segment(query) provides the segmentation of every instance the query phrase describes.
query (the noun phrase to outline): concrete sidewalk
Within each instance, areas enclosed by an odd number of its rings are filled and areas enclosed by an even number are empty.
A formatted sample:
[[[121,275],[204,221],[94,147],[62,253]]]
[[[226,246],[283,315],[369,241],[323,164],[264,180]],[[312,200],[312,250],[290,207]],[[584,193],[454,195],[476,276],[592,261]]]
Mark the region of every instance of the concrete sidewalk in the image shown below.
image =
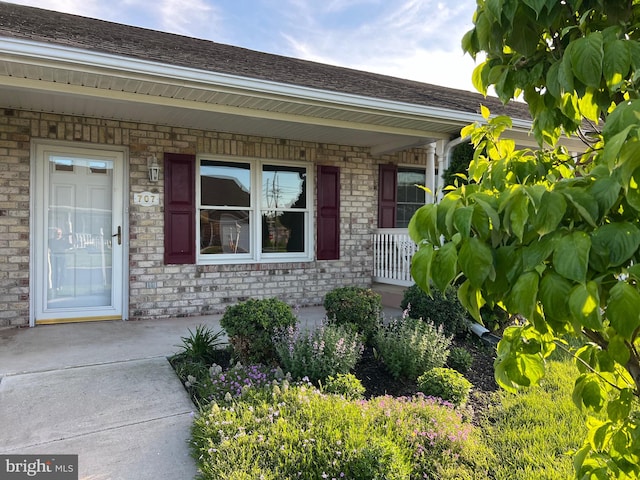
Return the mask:
[[[29,329],[0,330],[0,454],[79,454],[79,478],[86,480],[192,480],[196,474],[195,464],[189,453],[188,441],[194,406],[166,359],[180,349],[181,338],[203,323],[216,331],[220,329],[218,316],[211,316],[132,322],[102,322],[39,326]],[[303,325],[316,324],[324,318],[325,313],[322,307],[302,308],[298,316]],[[389,309],[384,311],[387,317],[399,314],[398,309]]]

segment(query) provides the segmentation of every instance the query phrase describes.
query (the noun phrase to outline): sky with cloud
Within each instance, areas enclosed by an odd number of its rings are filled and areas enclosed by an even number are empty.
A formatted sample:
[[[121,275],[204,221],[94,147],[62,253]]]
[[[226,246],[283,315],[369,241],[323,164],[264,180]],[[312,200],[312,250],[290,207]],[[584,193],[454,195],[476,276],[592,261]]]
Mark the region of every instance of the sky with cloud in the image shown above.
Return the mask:
[[[475,91],[470,80],[475,61],[462,53],[460,42],[464,33],[471,28],[475,0],[315,0],[15,0],[11,2],[201,38],[270,53],[300,58],[456,88]]]

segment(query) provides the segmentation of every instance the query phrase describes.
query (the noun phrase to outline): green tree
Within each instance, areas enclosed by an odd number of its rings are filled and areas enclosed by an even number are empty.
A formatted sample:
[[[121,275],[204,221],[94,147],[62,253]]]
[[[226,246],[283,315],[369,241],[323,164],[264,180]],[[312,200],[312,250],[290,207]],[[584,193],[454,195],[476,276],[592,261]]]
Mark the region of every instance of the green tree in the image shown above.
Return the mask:
[[[588,420],[589,431],[583,447],[575,455],[576,478],[638,478],[640,474],[640,418],[637,413],[640,388],[640,135],[640,0],[478,0],[473,29],[463,37],[463,49],[474,57],[483,51],[487,58],[474,70],[473,84],[484,94],[491,85],[504,103],[522,94],[529,106],[539,149],[517,150],[513,141],[499,137],[512,123],[504,116],[492,117],[486,108],[481,109],[485,122],[464,128],[461,135],[470,135],[476,151],[468,172],[469,184],[451,188],[439,204],[422,206],[409,225],[410,233],[420,247],[413,260],[412,273],[417,283],[428,292],[432,283],[443,292],[453,282],[460,283],[459,300],[479,322],[481,307],[499,305],[522,321],[506,330],[497,350],[496,379],[508,391],[535,384],[545,373],[545,361],[556,347],[567,349],[569,336],[582,344],[574,353],[580,373],[575,382],[573,398],[578,407],[600,414]],[[585,141],[586,153],[575,158],[557,142],[562,134],[577,135]]]
[[[471,143],[462,143],[454,148],[452,154],[451,162],[448,168],[442,173],[443,183],[444,187],[455,185],[456,182],[461,183],[467,183],[466,176],[470,162],[473,158],[474,148]]]

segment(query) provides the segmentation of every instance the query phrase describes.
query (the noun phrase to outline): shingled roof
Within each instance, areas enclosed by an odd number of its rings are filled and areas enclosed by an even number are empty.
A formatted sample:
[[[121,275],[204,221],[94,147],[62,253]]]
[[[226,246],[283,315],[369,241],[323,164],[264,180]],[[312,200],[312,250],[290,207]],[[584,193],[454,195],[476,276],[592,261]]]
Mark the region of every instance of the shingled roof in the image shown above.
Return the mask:
[[[515,118],[529,119],[528,109],[525,104],[513,103],[504,106],[498,99],[464,91],[383,75],[255,51],[205,40],[36,8],[0,2],[0,36],[29,40],[128,57],[201,70],[355,95],[476,114],[481,103],[487,105],[495,113],[505,113]],[[433,66],[443,68],[447,66]]]

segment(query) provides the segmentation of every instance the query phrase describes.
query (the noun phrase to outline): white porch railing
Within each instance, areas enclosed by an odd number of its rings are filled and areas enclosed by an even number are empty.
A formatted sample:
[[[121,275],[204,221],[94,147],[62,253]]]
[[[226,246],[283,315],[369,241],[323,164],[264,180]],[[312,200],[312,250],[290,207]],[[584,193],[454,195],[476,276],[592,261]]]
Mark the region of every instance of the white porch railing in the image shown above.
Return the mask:
[[[378,229],[373,235],[374,267],[374,282],[405,286],[411,286],[414,282],[411,276],[411,259],[413,255],[417,250],[417,246],[410,238],[407,229]]]

